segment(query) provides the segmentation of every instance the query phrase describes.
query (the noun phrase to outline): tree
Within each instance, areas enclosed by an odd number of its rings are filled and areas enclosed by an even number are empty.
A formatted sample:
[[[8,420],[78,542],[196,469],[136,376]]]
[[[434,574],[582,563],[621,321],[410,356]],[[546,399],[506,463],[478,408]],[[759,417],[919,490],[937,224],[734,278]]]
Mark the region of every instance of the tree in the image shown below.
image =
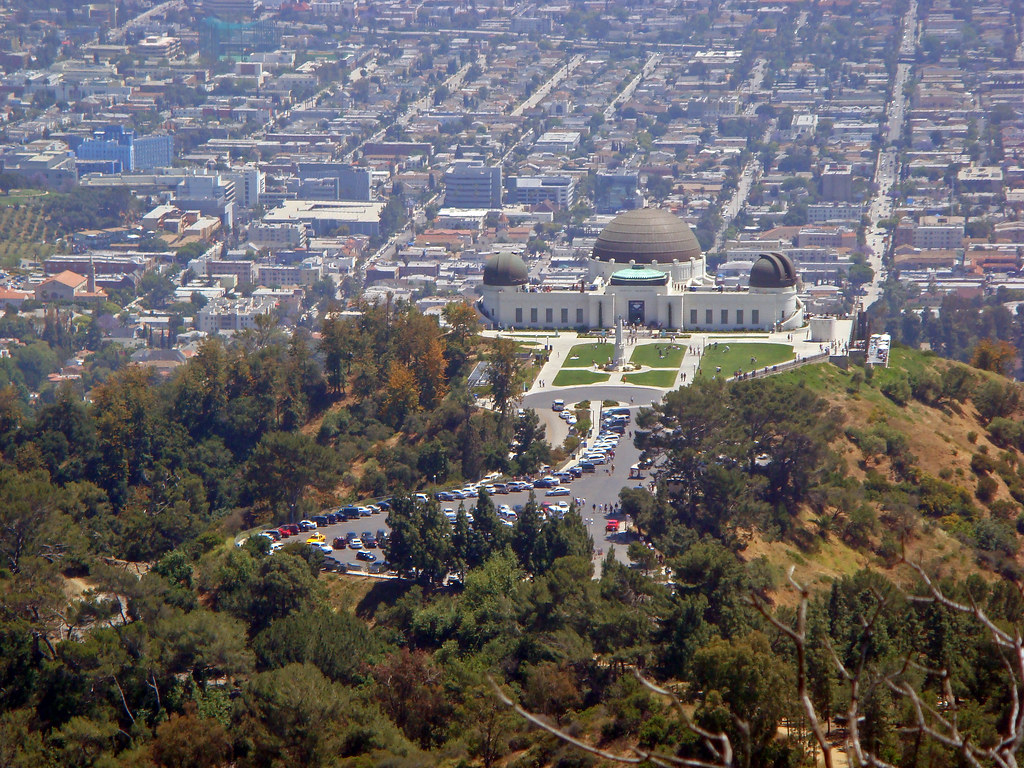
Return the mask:
[[[757,764],[766,746],[774,737],[781,719],[787,711],[790,685],[774,656],[767,638],[763,634],[755,632],[739,640],[715,640],[694,655],[694,682],[703,695],[694,720],[708,730],[726,732],[740,751],[740,758],[743,762]],[[736,723],[744,723],[742,729],[736,727]]]
[[[489,377],[491,385],[491,392],[495,409],[501,414],[503,418],[507,418],[510,407],[514,405],[521,395],[519,380],[521,366],[517,354],[516,344],[513,340],[501,338],[495,341],[490,357],[489,366]]]
[[[388,371],[382,397],[382,414],[385,421],[393,427],[400,428],[408,416],[420,409],[420,391],[416,376],[406,365],[398,361],[392,361],[388,367]]]
[[[351,699],[338,684],[332,683],[315,666],[308,664],[293,664],[282,668],[262,673],[251,679],[243,688],[239,703],[241,732],[252,741],[254,753],[260,755],[267,765],[297,765],[314,766],[329,765],[341,752],[345,725],[360,714],[352,709]]]
[[[367,631],[365,624],[347,612],[334,612],[322,606],[317,608],[310,607],[271,622],[267,628],[256,637],[253,644],[256,656],[262,668],[281,668],[293,663],[311,663],[334,682],[354,683],[363,679],[365,665],[373,662],[377,644]]]
[[[442,672],[425,652],[404,648],[394,653],[372,669],[372,674],[378,683],[382,709],[408,737],[427,749],[444,741],[452,707],[442,683]]]
[[[434,336],[427,344],[426,348],[417,360],[416,371],[420,389],[421,405],[425,408],[432,408],[438,405],[444,397],[448,390],[447,381],[447,361],[445,357],[445,345],[443,339]]]
[[[190,703],[184,714],[172,713],[169,719],[158,726],[150,751],[154,761],[161,768],[216,768],[226,762],[231,753],[231,741],[225,728],[218,720],[197,717],[195,703]]]
[[[993,341],[987,338],[981,340],[975,348],[971,358],[971,366],[1003,375],[1009,375],[1011,366],[1017,356],[1017,351],[1013,345],[1006,341]]]
[[[522,568],[529,573],[539,573],[539,567],[541,520],[533,494],[531,492],[530,499],[519,514],[513,529],[511,540],[511,546],[517,557]]]
[[[317,444],[312,438],[300,432],[269,432],[261,438],[249,461],[247,475],[249,491],[257,503],[271,510],[281,519],[293,519],[305,492],[310,486],[323,492],[333,487],[338,477],[338,468],[333,453],[326,448]]]
[[[456,371],[461,367],[467,358],[471,342],[479,331],[480,325],[476,312],[469,304],[464,301],[448,303],[442,310],[442,315],[449,328],[449,341],[448,346],[449,358]]]

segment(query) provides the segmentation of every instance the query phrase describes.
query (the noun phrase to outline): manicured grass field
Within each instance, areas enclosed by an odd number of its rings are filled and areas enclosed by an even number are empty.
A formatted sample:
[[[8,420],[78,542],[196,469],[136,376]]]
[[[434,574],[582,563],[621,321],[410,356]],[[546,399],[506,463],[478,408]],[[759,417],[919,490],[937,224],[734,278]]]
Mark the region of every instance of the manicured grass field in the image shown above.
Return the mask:
[[[685,345],[666,342],[642,345],[635,348],[630,359],[632,363],[655,368],[667,368],[678,369],[683,359],[685,352]]]
[[[623,376],[623,380],[632,384],[657,387],[662,388],[668,388],[674,385],[677,374],[677,370],[655,370],[640,373],[626,374]]]
[[[614,344],[579,344],[572,347],[562,368],[589,368],[596,364],[604,365],[610,363],[614,348]]]
[[[552,383],[555,386],[574,386],[594,384],[608,381],[610,377],[608,374],[598,373],[585,370],[561,370],[555,377]]]
[[[706,347],[700,363],[701,371],[699,375],[705,378],[721,377],[726,378],[732,377],[738,371],[749,372],[755,368],[762,368],[791,360],[795,357],[792,346],[784,344],[734,343],[719,341],[716,348],[710,345]],[[721,373],[716,372],[716,368],[721,368]],[[756,362],[752,363],[750,358],[754,358]]]
[[[9,206],[30,201],[40,200],[47,196],[49,192],[45,190],[21,189],[14,189],[6,194],[0,194],[0,206]]]

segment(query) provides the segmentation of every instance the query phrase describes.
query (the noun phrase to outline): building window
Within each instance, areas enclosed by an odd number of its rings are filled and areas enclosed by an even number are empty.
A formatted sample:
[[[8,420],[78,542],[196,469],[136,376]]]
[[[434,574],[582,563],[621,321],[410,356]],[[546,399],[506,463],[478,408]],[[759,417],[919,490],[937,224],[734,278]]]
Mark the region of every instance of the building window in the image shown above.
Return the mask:
[[[714,323],[713,318],[713,309],[706,309],[705,318],[705,325],[711,325]]]
[[[515,322],[520,325],[523,321],[523,310],[520,306],[515,309]]]
[[[530,323],[537,323],[538,319],[538,311],[536,307],[532,307],[530,310]]]
[[[690,325],[696,327],[698,320],[697,321],[698,313],[697,309],[690,309]]]
[[[742,325],[744,321],[744,310],[738,309],[736,312],[736,321],[737,325]]]
[[[753,309],[751,313],[751,320],[753,325],[759,325],[759,309]]]
[[[577,325],[582,325],[584,322],[584,313],[583,308],[576,308],[576,321]]]
[[[569,312],[568,308],[562,308],[560,313],[561,315],[561,322],[564,326],[568,324],[568,318]]]
[[[545,308],[545,322],[550,325],[553,321],[553,308]]]

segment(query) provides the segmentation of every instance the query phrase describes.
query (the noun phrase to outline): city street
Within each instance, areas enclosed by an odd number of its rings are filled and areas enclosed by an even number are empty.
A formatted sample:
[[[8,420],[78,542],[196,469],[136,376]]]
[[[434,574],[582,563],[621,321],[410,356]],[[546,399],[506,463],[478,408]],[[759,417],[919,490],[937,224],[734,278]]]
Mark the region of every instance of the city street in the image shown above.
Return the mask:
[[[868,214],[871,224],[867,229],[868,260],[874,272],[873,280],[864,286],[866,292],[862,300],[862,306],[866,309],[880,298],[884,272],[883,258],[888,246],[888,231],[878,226],[879,220],[888,219],[892,214],[893,189],[899,180],[899,164],[898,145],[903,132],[905,110],[908,99],[907,87],[912,65],[902,61],[897,64],[897,68],[892,97],[888,110],[885,130],[886,146],[879,154],[874,179],[876,192],[869,205]],[[903,20],[903,35],[901,39],[900,58],[912,56],[916,48],[917,4],[912,2]]]

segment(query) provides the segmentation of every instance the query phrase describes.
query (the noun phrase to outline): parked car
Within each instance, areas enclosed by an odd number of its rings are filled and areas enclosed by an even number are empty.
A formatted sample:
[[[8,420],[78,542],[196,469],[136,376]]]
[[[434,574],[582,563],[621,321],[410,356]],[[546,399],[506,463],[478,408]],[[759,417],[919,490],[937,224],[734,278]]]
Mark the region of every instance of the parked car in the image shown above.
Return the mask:
[[[367,562],[372,563],[377,561],[377,556],[370,552],[364,550],[356,553],[356,559]]]
[[[556,486],[546,491],[545,496],[567,496],[571,495],[571,491],[569,488],[562,486]]]
[[[619,529],[619,521],[614,519],[610,519],[606,521],[606,533],[617,533]]]
[[[261,532],[261,534],[270,538],[274,541],[278,541],[282,536],[281,532],[276,529],[269,529]]]
[[[594,463],[586,460],[583,460],[579,465],[581,472],[586,473],[593,473],[596,471],[596,467]]]
[[[357,536],[350,539],[348,543],[350,548],[354,550],[361,550],[363,546],[362,540]]]
[[[377,548],[378,543],[374,535],[370,532],[363,532],[361,539],[365,547],[370,549]]]
[[[311,520],[306,519],[299,521],[298,526],[301,531],[307,531],[316,530],[317,526],[318,525]]]
[[[387,532],[383,529],[378,529],[376,533],[376,537],[378,544],[382,547],[386,545],[387,539]]]
[[[552,410],[556,412],[564,411],[565,405],[564,400],[560,399],[555,399],[552,404]]]
[[[332,547],[335,549],[346,549],[348,545],[347,540],[343,537],[338,536],[334,538],[332,542]]]
[[[306,544],[315,544],[324,543],[326,539],[323,533],[316,532],[306,539]]]
[[[329,525],[332,525],[342,521],[342,519],[338,512],[329,512],[325,516]]]
[[[329,524],[327,517],[324,515],[318,515],[310,518],[312,522],[313,522],[319,527],[325,526]]]

